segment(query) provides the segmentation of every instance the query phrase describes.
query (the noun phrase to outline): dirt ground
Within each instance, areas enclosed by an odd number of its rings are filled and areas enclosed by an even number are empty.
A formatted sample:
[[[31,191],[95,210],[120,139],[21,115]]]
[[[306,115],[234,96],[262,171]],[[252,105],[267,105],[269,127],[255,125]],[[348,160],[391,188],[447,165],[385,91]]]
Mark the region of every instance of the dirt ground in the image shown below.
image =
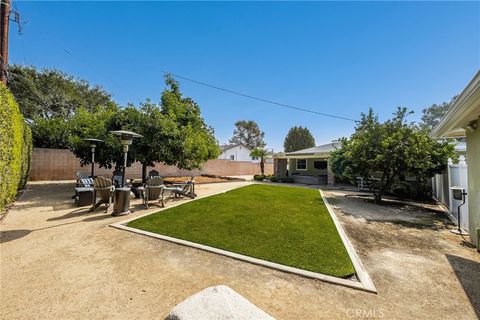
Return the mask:
[[[475,319],[480,317],[480,254],[460,237],[452,234],[445,229],[442,216],[429,209],[423,209],[412,206],[378,206],[348,195],[352,192],[325,189],[325,195],[337,210],[339,218],[378,290],[377,295],[277,271],[190,248],[108,227],[111,222],[123,221],[126,217],[113,217],[99,209],[93,213],[87,213],[88,208],[73,207],[72,183],[32,183],[0,225],[1,231],[1,294],[0,319],[163,319],[174,306],[189,296],[207,287],[222,284],[229,286],[277,319]],[[230,182],[199,185],[196,191],[202,196],[246,185],[251,182]],[[133,216],[145,213],[139,201],[135,199]]]

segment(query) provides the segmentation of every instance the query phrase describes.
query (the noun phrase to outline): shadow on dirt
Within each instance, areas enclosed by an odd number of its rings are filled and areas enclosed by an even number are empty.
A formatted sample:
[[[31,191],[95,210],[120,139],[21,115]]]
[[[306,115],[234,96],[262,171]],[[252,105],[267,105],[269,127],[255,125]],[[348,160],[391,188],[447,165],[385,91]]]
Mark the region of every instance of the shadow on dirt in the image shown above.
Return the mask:
[[[452,267],[468,298],[479,319],[480,317],[480,263],[478,262],[454,255],[446,254],[447,259]]]

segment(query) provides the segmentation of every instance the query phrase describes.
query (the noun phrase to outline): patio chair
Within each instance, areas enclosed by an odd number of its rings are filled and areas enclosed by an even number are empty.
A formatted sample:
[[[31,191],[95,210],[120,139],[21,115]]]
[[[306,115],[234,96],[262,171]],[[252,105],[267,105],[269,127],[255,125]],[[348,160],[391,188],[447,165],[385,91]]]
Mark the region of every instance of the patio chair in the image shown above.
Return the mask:
[[[77,171],[76,175],[77,177],[77,187],[92,187],[94,183],[93,178],[87,175],[85,172],[81,171]]]
[[[149,178],[143,189],[143,202],[146,208],[148,209],[149,203],[150,202],[154,200],[158,200],[161,205],[161,207],[164,207],[164,190],[165,188],[163,184],[163,178],[157,176],[155,177]]]
[[[112,181],[114,185],[114,186],[118,188],[118,187],[122,186],[123,178],[123,172],[120,170],[115,170],[112,175]]]
[[[156,177],[160,177],[160,173],[156,170],[151,170],[148,174],[148,178]]]
[[[190,177],[192,178],[188,181],[184,183],[176,183],[171,185],[171,187],[165,187],[165,190],[169,191],[175,195],[175,197],[182,196],[188,197],[192,199],[193,199],[197,196],[195,193],[195,184],[194,177]]]
[[[94,179],[94,188],[93,199],[94,199],[92,207],[89,212],[92,212],[102,204],[106,204],[105,212],[108,212],[108,209],[113,201],[115,187],[114,186],[111,179],[108,179],[102,176],[99,176]],[[97,196],[100,199],[97,202]]]

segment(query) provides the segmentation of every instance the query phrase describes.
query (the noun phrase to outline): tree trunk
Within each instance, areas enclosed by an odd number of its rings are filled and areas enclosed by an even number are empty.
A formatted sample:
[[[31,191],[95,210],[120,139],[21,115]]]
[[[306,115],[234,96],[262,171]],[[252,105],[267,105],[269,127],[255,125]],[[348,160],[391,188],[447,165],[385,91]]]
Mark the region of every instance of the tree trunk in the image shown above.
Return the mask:
[[[142,164],[142,182],[144,183],[146,182],[147,174],[147,164],[143,163]]]
[[[380,203],[382,202],[382,198],[388,181],[388,176],[387,178],[387,182],[385,182],[385,175],[382,175],[382,179],[381,177],[378,187],[377,185],[377,190],[374,194],[375,199],[375,203],[379,204]]]
[[[260,159],[260,164],[261,174],[264,175],[264,159],[262,156]]]
[[[382,201],[383,194],[388,190],[392,182],[392,180],[395,176],[395,174],[394,173],[391,177],[388,173],[387,175],[382,176],[378,190],[378,192],[375,196],[375,202],[377,203],[381,203]]]

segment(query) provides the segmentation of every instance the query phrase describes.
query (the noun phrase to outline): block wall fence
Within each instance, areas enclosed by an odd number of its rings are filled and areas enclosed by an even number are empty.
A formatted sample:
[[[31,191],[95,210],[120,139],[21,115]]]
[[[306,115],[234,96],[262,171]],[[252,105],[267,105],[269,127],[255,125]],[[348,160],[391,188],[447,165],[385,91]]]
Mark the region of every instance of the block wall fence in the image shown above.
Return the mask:
[[[33,148],[32,165],[30,173],[29,180],[34,181],[67,180],[72,180],[76,179],[75,173],[80,170],[90,173],[91,165],[82,167],[81,168],[79,159],[71,152],[66,149]],[[183,170],[176,167],[158,163],[153,167],[149,167],[147,171],[154,169],[160,172],[161,176],[195,176],[203,174],[209,174],[225,176],[242,175],[249,175],[260,174],[260,168],[259,164],[246,161],[236,161],[215,159],[207,161],[201,170]],[[141,178],[142,172],[142,167],[140,163],[136,162],[127,168],[127,178]],[[101,168],[97,166],[95,169],[95,174],[110,177],[114,169],[109,169]],[[273,174],[273,163],[265,163],[265,174]]]

